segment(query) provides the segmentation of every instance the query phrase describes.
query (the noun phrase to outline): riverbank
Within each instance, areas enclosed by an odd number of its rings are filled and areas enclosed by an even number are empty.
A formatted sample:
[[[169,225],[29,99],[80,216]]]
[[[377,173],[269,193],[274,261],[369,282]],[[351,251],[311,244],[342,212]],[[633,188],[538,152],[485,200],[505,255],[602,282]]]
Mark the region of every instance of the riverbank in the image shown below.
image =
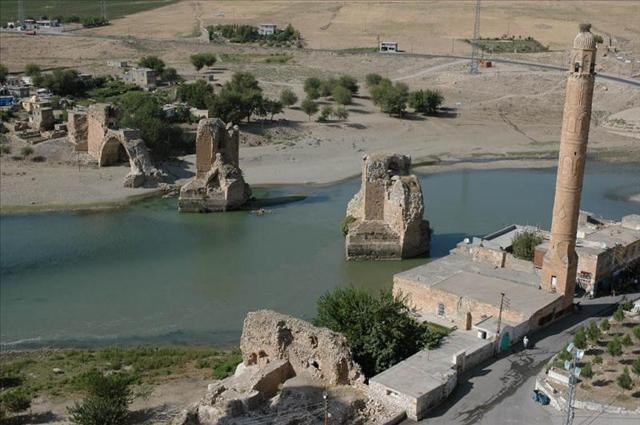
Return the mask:
[[[44,165],[2,160],[3,175],[0,181],[0,215],[58,211],[91,211],[123,208],[140,201],[161,195],[164,191],[158,188],[148,189],[132,189],[122,187],[121,181],[128,171],[128,167],[90,168],[76,168],[64,165]],[[268,187],[288,185],[330,186],[357,177],[360,172],[360,159],[347,161],[336,161],[332,166],[325,169],[324,175],[309,173],[310,162],[302,161],[282,167],[271,164],[267,165],[255,159],[247,158],[244,168],[245,176],[253,187]],[[490,155],[444,159],[431,156],[413,158],[415,173],[423,175],[463,170],[530,169],[555,167],[556,160],[537,153],[513,158]],[[182,185],[192,176],[195,165],[195,155],[189,155],[173,163],[165,164],[164,168],[173,178],[175,184]],[[640,193],[629,196],[628,201],[640,203]],[[605,162],[623,162],[621,158],[606,158]]]
[[[209,382],[226,377],[234,371],[237,364],[241,361],[239,353],[236,349],[219,349],[208,347],[139,346],[135,347],[108,347],[96,349],[46,349],[23,351],[0,351],[1,386],[0,394],[7,391],[24,391],[32,401],[30,415],[24,414],[21,424],[41,423],[62,424],[68,423],[66,409],[82,398],[83,376],[93,369],[114,373],[130,374],[135,380],[134,392],[136,397],[131,407],[132,414],[137,418],[136,423],[155,423],[160,420],[165,421],[186,406],[198,400]]]

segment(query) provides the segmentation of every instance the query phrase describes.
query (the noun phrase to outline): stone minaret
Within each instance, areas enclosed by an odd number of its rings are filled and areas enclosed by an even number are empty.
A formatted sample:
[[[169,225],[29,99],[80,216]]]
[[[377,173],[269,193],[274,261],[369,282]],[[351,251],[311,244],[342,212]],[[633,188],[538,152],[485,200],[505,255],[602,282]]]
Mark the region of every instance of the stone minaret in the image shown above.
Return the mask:
[[[560,144],[551,233],[550,247],[544,258],[541,285],[542,289],[552,292],[558,292],[564,296],[564,306],[568,308],[572,303],[576,280],[577,258],[575,247],[580,203],[584,174],[595,74],[596,45],[589,24],[581,24],[579,33],[574,40],[567,83]]]

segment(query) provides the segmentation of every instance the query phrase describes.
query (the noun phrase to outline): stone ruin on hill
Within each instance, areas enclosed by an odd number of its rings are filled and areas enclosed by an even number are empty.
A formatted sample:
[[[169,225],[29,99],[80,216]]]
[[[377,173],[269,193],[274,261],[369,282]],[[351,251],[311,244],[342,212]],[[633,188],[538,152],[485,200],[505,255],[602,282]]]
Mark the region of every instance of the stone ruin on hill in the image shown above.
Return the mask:
[[[85,111],[81,110],[69,111],[68,116],[68,141],[74,145],[77,152],[86,152],[95,159],[100,167],[112,165],[122,162],[129,162],[130,170],[124,180],[124,187],[155,187],[164,178],[164,174],[153,166],[148,150],[137,129],[118,129],[119,112],[117,108],[110,104],[93,104]]]
[[[345,223],[347,227],[346,242],[346,259],[395,259],[412,257],[427,254],[429,250],[430,233],[428,221],[423,220],[424,207],[422,191],[418,178],[410,174],[411,158],[404,155],[394,154],[364,156],[361,190],[349,201]]]
[[[227,125],[220,119],[204,119],[199,122],[196,140],[196,176],[181,188],[178,205],[179,212],[200,212],[223,211],[239,208],[249,200],[251,193],[249,185],[245,183],[239,164],[239,130],[237,126]]]
[[[355,363],[345,338],[341,335],[325,328],[316,327],[305,321],[267,310],[248,313],[245,320],[240,344],[243,362],[237,366],[234,376],[211,383],[202,399],[179,414],[173,421],[172,425],[236,425],[262,423],[308,425],[322,423],[324,418],[325,394],[327,395],[327,412],[331,414],[331,424],[390,424],[390,418],[404,417],[404,412],[389,408],[368,397],[367,387],[359,365]]]

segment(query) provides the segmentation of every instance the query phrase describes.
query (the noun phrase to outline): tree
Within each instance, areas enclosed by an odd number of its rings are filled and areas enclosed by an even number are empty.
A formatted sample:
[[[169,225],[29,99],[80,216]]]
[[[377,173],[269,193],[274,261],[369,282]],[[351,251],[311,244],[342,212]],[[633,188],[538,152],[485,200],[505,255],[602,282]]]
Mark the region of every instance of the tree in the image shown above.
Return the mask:
[[[294,92],[289,88],[284,88],[286,89],[283,89],[280,95],[280,101],[284,107],[290,107],[294,105],[298,100],[298,99]]]
[[[351,103],[352,99],[352,93],[346,88],[340,85],[336,85],[332,92],[332,97],[338,104],[343,105],[347,105]]]
[[[618,306],[618,307],[614,313],[612,318],[618,322],[620,322],[624,321],[625,316],[624,313],[622,306]]]
[[[381,82],[383,78],[378,74],[372,73],[366,75],[365,79],[365,83],[368,89],[370,90]]]
[[[574,340],[573,341],[575,346],[580,349],[585,349],[587,345],[587,336],[583,328],[581,327],[580,327],[574,336]]]
[[[86,394],[81,404],[77,403],[72,407],[68,409],[72,422],[81,425],[121,425],[126,422],[129,414],[128,407],[133,399],[133,393],[131,389],[132,379],[130,376],[119,374],[114,374],[106,376],[100,372],[93,371],[84,376],[84,385]]]
[[[0,83],[4,83],[9,72],[7,66],[0,64]]]
[[[304,85],[304,90],[307,95],[307,98],[314,100],[320,97],[320,88],[322,84],[321,80],[315,77],[310,77],[305,80]]]
[[[621,342],[622,345],[628,347],[632,345],[633,345],[633,343],[629,334],[627,334],[622,337]]]
[[[234,115],[239,119],[246,118],[248,123],[254,111],[263,103],[262,90],[258,82],[252,74],[247,72],[236,72],[232,77],[231,81],[227,82],[220,91],[219,97],[223,99],[228,104],[235,105]],[[235,119],[230,120],[235,122]]]
[[[342,121],[346,120],[348,118],[349,114],[348,110],[343,106],[337,106],[335,110],[334,114],[336,118]]]
[[[408,86],[403,83],[397,83],[394,85],[389,79],[382,79],[379,84],[378,84],[371,89],[372,98],[374,103],[380,107],[382,112],[388,113],[390,115],[404,115],[408,99]]]
[[[191,62],[198,72],[205,66],[209,67],[215,64],[217,60],[215,54],[209,53],[198,53],[200,54],[195,54],[190,57]]]
[[[19,388],[13,390],[4,392],[0,396],[0,405],[7,411],[13,413],[18,413],[26,410],[31,407],[31,398],[25,390]]]
[[[66,70],[56,69],[51,73],[42,75],[37,83],[34,77],[34,83],[49,89],[54,94],[61,96],[75,96],[79,97],[84,96],[86,92],[94,88],[102,86],[106,83],[106,79],[93,79],[82,78],[78,72],[72,69]]]
[[[308,97],[302,101],[301,107],[302,111],[306,113],[308,116],[310,121],[312,115],[313,115],[318,112],[318,105],[312,98]]]
[[[326,80],[321,80],[321,82],[318,90],[319,96],[320,97],[326,97],[331,96],[333,90],[337,85],[338,87],[338,82],[335,78],[330,78]]]
[[[121,123],[123,127],[136,128],[140,130],[141,137],[156,157],[163,158],[167,157],[172,150],[179,149],[182,142],[182,134],[180,128],[168,122],[158,98],[147,92],[131,91],[121,96],[118,101],[118,105],[122,112],[122,116]]]
[[[593,373],[592,366],[590,362],[587,362],[581,369],[581,376],[585,378],[589,379],[593,377]]]
[[[439,92],[431,90],[420,90],[411,93],[409,97],[409,106],[413,108],[417,112],[418,112],[430,115],[435,114],[442,103],[444,99],[442,95]]]
[[[629,374],[629,371],[627,367],[625,367],[622,374],[617,377],[616,381],[619,387],[620,387],[625,390],[630,390],[633,386],[633,382]]]
[[[160,75],[161,80],[169,83],[176,82],[183,80],[181,76],[178,74],[176,69],[172,67],[164,68]]]
[[[512,243],[512,247],[513,255],[518,258],[531,261],[534,255],[535,247],[540,244],[543,240],[542,236],[535,232],[525,231],[520,233],[514,237]]]
[[[604,40],[602,36],[598,34],[594,34],[593,37],[595,43],[597,44],[601,44],[605,41]]]
[[[611,356],[616,357],[621,355],[622,353],[622,345],[620,340],[618,337],[614,337],[614,339],[608,343],[607,347],[607,351]]]
[[[600,330],[597,325],[596,321],[595,320],[590,322],[588,327],[586,331],[587,337],[591,342],[597,342],[600,336]]]
[[[324,105],[320,113],[320,115],[318,119],[319,122],[326,122],[330,116],[334,113],[332,106],[328,105]]]
[[[166,65],[163,61],[156,56],[145,56],[139,60],[138,65],[142,67],[153,69],[160,76]]]
[[[36,77],[41,75],[41,68],[39,65],[35,64],[29,64],[25,65],[25,75],[29,76],[30,77]]]
[[[177,98],[182,101],[187,103],[193,107],[200,109],[207,109],[210,105],[214,96],[214,88],[204,80],[198,80],[193,83],[183,83],[178,86],[176,94]]]
[[[283,109],[283,105],[282,104],[279,100],[275,100],[265,99],[263,103],[263,106],[266,113],[270,115],[270,121],[274,121],[273,120],[274,115],[282,113]]]
[[[610,328],[610,324],[608,320],[609,319],[603,319],[600,326],[601,330],[604,332],[608,331]]]
[[[370,377],[384,370],[410,356],[424,347],[435,348],[440,342],[444,335],[431,330],[427,324],[418,322],[412,315],[402,296],[394,296],[390,290],[384,291],[375,296],[361,289],[351,288],[339,288],[320,297],[318,301],[318,314],[315,322],[319,326],[326,327],[345,336],[354,355],[354,360],[360,364],[366,377]]]
[[[345,88],[350,91],[352,95],[356,95],[359,91],[359,87],[356,79],[353,77],[349,75],[342,75],[338,80],[338,85],[339,85]]]

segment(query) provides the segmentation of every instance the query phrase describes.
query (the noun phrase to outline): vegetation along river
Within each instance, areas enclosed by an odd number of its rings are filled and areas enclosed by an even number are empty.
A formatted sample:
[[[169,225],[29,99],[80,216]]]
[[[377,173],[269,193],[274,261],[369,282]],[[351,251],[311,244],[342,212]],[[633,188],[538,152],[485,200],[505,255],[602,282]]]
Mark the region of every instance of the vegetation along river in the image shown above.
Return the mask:
[[[426,258],[403,261],[346,263],[340,226],[349,199],[358,190],[359,178],[346,182],[326,187],[292,186],[253,190],[258,198],[278,201],[297,194],[307,195],[303,201],[284,203],[273,202],[270,213],[260,216],[244,211],[216,214],[178,214],[175,198],[144,201],[127,208],[111,211],[47,213],[0,217],[0,342],[5,349],[47,346],[76,346],[120,343],[237,344],[246,312],[266,307],[309,319],[313,317],[317,298],[334,287],[352,285],[373,290],[391,287],[393,273],[430,261]],[[509,169],[505,170],[461,171],[422,176],[427,216],[433,228],[432,257],[443,256],[465,236],[481,236],[513,222],[549,227],[556,169]],[[640,192],[640,168],[636,165],[589,163],[582,197],[582,208],[612,219],[640,211],[640,204],[627,201],[628,196]]]

